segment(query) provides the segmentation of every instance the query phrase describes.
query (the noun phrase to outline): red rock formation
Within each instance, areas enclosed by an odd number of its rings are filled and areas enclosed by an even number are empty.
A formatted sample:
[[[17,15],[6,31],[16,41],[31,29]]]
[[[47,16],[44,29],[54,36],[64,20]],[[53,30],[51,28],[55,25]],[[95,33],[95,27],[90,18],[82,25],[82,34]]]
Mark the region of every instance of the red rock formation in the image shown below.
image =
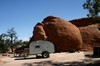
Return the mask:
[[[77,20],[79,19],[75,20],[72,20],[71,23],[72,23],[77,26],[78,26],[79,29],[81,33],[83,41],[83,50],[91,50],[94,48],[92,47],[99,44],[100,46],[100,21],[96,18],[83,18],[81,19]]]
[[[47,38],[45,31],[44,31],[42,23],[39,23],[34,27],[33,36],[34,34],[33,39],[34,41],[39,40],[46,40]]]
[[[100,17],[87,18],[83,18],[74,20],[71,20],[70,22],[63,20],[63,19],[51,16],[47,17],[41,22],[43,23],[38,23],[34,28],[33,35],[30,40],[28,45],[26,47],[30,44],[30,42],[37,40],[47,40],[52,42],[53,43],[54,43],[56,51],[58,52],[63,51],[65,51],[69,49],[84,50],[89,50],[93,49],[94,44],[95,45],[99,45],[100,47]]]
[[[88,18],[82,18],[69,21],[76,26],[78,27],[82,27],[94,24],[100,22],[100,17],[88,17],[90,18],[86,17]]]
[[[42,23],[43,25],[41,26],[40,24],[39,28],[38,25],[35,26],[33,33],[33,37],[32,37],[34,42],[34,40],[41,40],[42,37],[44,41],[44,38],[43,36],[47,36],[47,38],[45,38],[47,40],[52,42],[53,43],[54,43],[56,51],[58,52],[63,51],[67,51],[65,50],[71,49],[80,50],[83,43],[82,44],[82,39],[79,29],[74,25],[69,22],[59,18],[51,16],[50,16],[46,18],[45,18]],[[37,30],[37,26],[38,28]],[[43,26],[43,29],[42,27]]]
[[[82,35],[84,45],[83,43],[83,47],[85,47],[82,49],[89,50],[93,49],[93,46],[99,44],[100,44],[100,30],[98,28],[98,24],[91,24],[93,25],[84,26],[86,27],[81,27],[79,28]],[[99,27],[100,27],[100,26],[99,25]]]

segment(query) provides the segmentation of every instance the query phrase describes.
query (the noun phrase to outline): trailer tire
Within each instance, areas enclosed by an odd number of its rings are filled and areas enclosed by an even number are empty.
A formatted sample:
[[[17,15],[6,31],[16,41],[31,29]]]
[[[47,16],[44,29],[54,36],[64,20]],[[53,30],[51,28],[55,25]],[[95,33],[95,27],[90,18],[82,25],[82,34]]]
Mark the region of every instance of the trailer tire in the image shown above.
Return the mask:
[[[49,57],[49,53],[47,52],[43,52],[42,55],[43,58],[48,58]]]

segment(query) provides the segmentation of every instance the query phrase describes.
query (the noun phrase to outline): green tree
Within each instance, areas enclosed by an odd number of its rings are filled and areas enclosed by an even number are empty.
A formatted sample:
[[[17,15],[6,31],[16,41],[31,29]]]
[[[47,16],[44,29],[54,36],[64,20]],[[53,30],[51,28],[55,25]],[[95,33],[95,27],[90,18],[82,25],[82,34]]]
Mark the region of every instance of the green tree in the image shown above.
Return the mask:
[[[7,34],[3,33],[0,35],[0,52],[3,53],[8,52],[9,48],[9,45],[8,44],[9,42],[10,41],[5,39],[6,35]]]
[[[83,4],[83,8],[88,10],[89,12],[90,13],[86,15],[89,17],[93,16],[92,17],[94,16],[98,16],[100,11],[100,0],[85,0],[87,1]]]
[[[9,28],[6,35],[7,37],[10,41],[9,47],[13,53],[15,47],[15,43],[17,40],[17,34],[15,30],[13,29],[15,28],[11,28],[10,30]]]
[[[17,40],[19,41],[15,42],[15,49],[20,47],[25,46],[28,44],[28,41]]]
[[[23,41],[23,45],[26,46],[28,43],[28,41]]]
[[[28,45],[28,41],[26,41],[18,40],[17,34],[15,30],[13,29],[15,28],[10,28],[12,29],[8,29],[7,32],[8,33],[2,33],[0,36],[0,52],[5,53],[3,52],[8,52],[10,49],[13,53],[14,49],[24,46],[26,46],[27,43]]]

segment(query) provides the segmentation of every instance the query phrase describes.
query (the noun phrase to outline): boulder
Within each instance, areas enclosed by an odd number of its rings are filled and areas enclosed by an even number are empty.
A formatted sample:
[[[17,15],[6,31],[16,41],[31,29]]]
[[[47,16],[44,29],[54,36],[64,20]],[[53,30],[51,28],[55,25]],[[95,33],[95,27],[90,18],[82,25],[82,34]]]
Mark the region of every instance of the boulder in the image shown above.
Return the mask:
[[[40,25],[36,25],[34,29],[32,38],[31,41],[33,38],[33,41],[38,40],[43,40],[52,41],[50,42],[54,43],[56,52],[58,52],[70,50],[75,49],[76,50],[80,50],[82,46],[82,44],[83,44],[81,35],[79,29],[74,25],[69,22],[57,17],[51,16],[49,16],[45,18],[42,22],[42,26]]]
[[[46,34],[43,28],[42,23],[36,23],[38,24],[34,27],[33,36],[34,34],[33,39],[34,41],[39,40],[46,40],[47,38]]]
[[[92,50],[93,48],[93,46],[95,46],[99,44],[100,46],[100,33],[99,26],[100,28],[99,24],[91,24],[93,25],[84,26],[86,27],[81,27],[79,28],[82,36],[83,41],[84,45],[83,43],[83,49],[86,50]]]
[[[100,47],[100,20],[98,18],[100,17],[96,17],[90,18],[92,17],[88,18],[83,18],[70,21],[70,22],[78,27],[81,33],[83,42],[83,46],[82,50],[87,50],[85,51],[91,50],[94,48],[92,47],[99,45]]]

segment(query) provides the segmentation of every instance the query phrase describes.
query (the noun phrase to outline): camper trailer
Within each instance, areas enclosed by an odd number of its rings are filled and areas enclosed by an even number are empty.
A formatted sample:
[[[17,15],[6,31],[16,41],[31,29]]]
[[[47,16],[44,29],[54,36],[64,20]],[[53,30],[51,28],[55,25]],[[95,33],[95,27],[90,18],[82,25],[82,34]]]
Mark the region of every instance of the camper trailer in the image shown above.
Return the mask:
[[[40,56],[44,58],[48,58],[50,53],[54,53],[55,52],[54,45],[54,44],[48,41],[38,40],[40,41],[34,41],[30,43],[29,48],[26,48],[24,49],[25,53],[25,57],[28,55],[36,55],[37,57]]]

